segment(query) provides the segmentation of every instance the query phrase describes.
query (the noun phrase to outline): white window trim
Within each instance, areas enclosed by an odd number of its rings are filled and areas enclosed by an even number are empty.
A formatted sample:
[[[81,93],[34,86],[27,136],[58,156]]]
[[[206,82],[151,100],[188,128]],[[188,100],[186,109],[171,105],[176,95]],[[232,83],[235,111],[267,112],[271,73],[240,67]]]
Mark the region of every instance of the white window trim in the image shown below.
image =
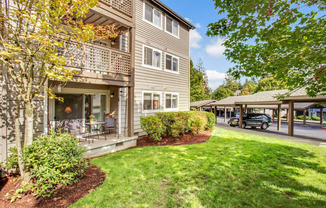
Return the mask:
[[[180,64],[180,58],[171,54],[167,53],[165,53],[164,60],[164,71],[171,73],[178,74],[179,74]],[[170,55],[172,58],[171,63],[172,61],[172,70],[166,68],[166,55]],[[178,59],[178,63],[177,72],[175,71],[173,71],[173,58],[174,58]]]
[[[175,92],[165,92],[164,95],[164,110],[168,112],[169,111],[177,111],[179,110],[179,102],[180,104],[179,99],[180,101],[179,93]],[[167,94],[171,94],[171,103],[172,101],[172,97],[173,95],[177,95],[178,97],[177,101],[177,105],[178,107],[176,108],[168,108],[167,110],[166,105],[166,96]],[[172,107],[172,102],[171,105]]]
[[[161,30],[163,30],[163,17],[164,19],[163,13],[159,10],[154,7],[156,6],[154,6],[148,2],[146,1],[144,1],[143,4],[143,18],[142,18],[144,22],[146,22],[157,28]],[[153,19],[154,17],[154,10],[155,10],[161,14],[161,24],[162,25],[158,26],[151,22],[145,19],[145,6],[146,4],[151,5],[149,6],[153,7]],[[154,18],[153,21],[154,23]]]
[[[180,39],[180,26],[179,22],[178,22],[174,19],[166,15],[165,18],[165,26],[164,31],[169,34],[172,35],[172,36],[177,38]],[[167,23],[167,18],[173,19],[172,20],[172,31],[173,31],[173,23],[176,22],[177,22],[178,26],[178,35],[174,35],[173,32],[172,32],[172,33],[166,30],[167,25],[166,21]]]
[[[148,68],[162,71],[162,69],[163,55],[162,51],[152,47],[145,45],[143,45],[142,58],[142,66]],[[156,51],[160,53],[161,54],[160,67],[156,67],[145,64],[144,59],[145,51],[145,47],[152,49],[154,51]]]
[[[163,102],[162,92],[158,91],[142,91],[142,113],[151,113],[162,112],[163,110],[164,109],[162,104],[163,104],[162,100]],[[151,99],[152,98],[153,101],[153,95],[155,94],[159,94],[160,96],[160,109],[154,110],[144,110],[144,94],[147,93],[151,93],[152,95]]]

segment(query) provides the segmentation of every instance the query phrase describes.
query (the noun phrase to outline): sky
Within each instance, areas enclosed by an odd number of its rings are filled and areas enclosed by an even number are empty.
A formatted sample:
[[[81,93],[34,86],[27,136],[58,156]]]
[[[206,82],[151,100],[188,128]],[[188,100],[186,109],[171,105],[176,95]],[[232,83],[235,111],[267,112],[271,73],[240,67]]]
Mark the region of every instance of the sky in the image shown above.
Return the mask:
[[[225,77],[225,74],[232,65],[226,58],[223,53],[226,47],[222,46],[223,40],[221,37],[210,37],[206,36],[207,28],[207,24],[217,21],[224,16],[218,15],[218,10],[215,10],[214,2],[211,0],[161,0],[165,4],[196,26],[195,30],[191,31],[190,38],[190,47],[191,53],[190,55],[196,67],[197,63],[200,58],[203,62],[204,67],[208,76],[209,84],[210,88],[214,90],[220,85],[222,84]]]

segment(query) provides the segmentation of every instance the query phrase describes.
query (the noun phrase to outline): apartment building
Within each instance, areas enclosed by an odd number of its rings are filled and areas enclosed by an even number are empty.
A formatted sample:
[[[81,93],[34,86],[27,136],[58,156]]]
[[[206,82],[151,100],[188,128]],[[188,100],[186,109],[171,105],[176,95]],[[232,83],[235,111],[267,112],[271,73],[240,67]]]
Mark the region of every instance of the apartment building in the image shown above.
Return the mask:
[[[68,61],[67,66],[79,71],[72,80],[64,85],[53,80],[49,80],[48,84],[55,92],[59,96],[64,98],[64,102],[46,98],[37,100],[34,104],[35,110],[35,135],[46,133],[51,129],[59,128],[69,120],[74,122],[81,134],[90,131],[88,126],[90,115],[94,115],[99,122],[104,121],[106,114],[111,113],[116,120],[117,130],[121,138],[129,138],[143,134],[140,125],[140,117],[154,114],[156,112],[189,110],[190,101],[189,66],[189,32],[194,26],[158,0],[101,0],[99,7],[91,9],[85,18],[84,22],[99,25],[115,24],[119,30],[125,33],[116,38],[103,41],[97,41],[87,44],[83,49],[77,48],[73,52],[74,60]],[[1,106],[0,145],[0,162],[8,156],[8,149],[14,145],[13,138],[13,124],[15,101],[12,97],[15,91],[11,89],[11,82],[4,67],[0,73]],[[135,145],[135,140],[124,148]]]

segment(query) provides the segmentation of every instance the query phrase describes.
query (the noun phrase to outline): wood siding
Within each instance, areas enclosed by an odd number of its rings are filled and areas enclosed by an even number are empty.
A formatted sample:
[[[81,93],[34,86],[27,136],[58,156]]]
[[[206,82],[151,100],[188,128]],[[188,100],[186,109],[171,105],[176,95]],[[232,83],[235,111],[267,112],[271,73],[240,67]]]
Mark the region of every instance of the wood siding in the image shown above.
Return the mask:
[[[135,123],[135,133],[143,134],[143,133],[140,127],[140,117],[154,114],[152,113],[143,113],[142,106],[142,91],[157,91],[162,92],[162,96],[163,112],[164,110],[164,99],[165,101],[164,92],[179,93],[179,110],[184,111],[189,110],[190,100],[190,85],[189,80],[190,72],[189,67],[190,69],[189,44],[189,28],[180,22],[179,23],[179,39],[173,36],[165,31],[165,19],[166,13],[162,12],[163,29],[160,29],[143,20],[143,0],[136,0],[136,35],[135,58]],[[162,51],[162,70],[158,70],[145,67],[142,66],[143,52],[143,44]],[[166,53],[179,57],[179,74],[172,73],[164,70],[165,66],[165,53]]]

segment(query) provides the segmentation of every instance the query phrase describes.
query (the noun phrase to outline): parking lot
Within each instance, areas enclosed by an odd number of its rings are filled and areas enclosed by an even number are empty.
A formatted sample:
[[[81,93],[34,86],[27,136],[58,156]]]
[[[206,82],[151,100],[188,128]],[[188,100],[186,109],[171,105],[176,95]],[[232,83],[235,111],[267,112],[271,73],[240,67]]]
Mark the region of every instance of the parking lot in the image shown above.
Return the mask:
[[[241,129],[237,127],[231,127],[226,123],[224,123],[224,118],[218,117],[217,120],[217,125],[218,127],[230,130],[247,133],[264,136],[280,139],[289,140],[291,141],[305,143],[319,146],[326,147],[326,130],[322,129],[322,125],[318,124],[310,124],[303,125],[301,121],[301,123],[295,122],[294,127],[294,137],[287,136],[288,130],[288,126],[287,122],[282,122],[281,131],[277,131],[277,124],[275,121],[267,130],[263,130],[259,128],[255,129],[248,127],[245,129]],[[229,119],[227,117],[227,122]]]

